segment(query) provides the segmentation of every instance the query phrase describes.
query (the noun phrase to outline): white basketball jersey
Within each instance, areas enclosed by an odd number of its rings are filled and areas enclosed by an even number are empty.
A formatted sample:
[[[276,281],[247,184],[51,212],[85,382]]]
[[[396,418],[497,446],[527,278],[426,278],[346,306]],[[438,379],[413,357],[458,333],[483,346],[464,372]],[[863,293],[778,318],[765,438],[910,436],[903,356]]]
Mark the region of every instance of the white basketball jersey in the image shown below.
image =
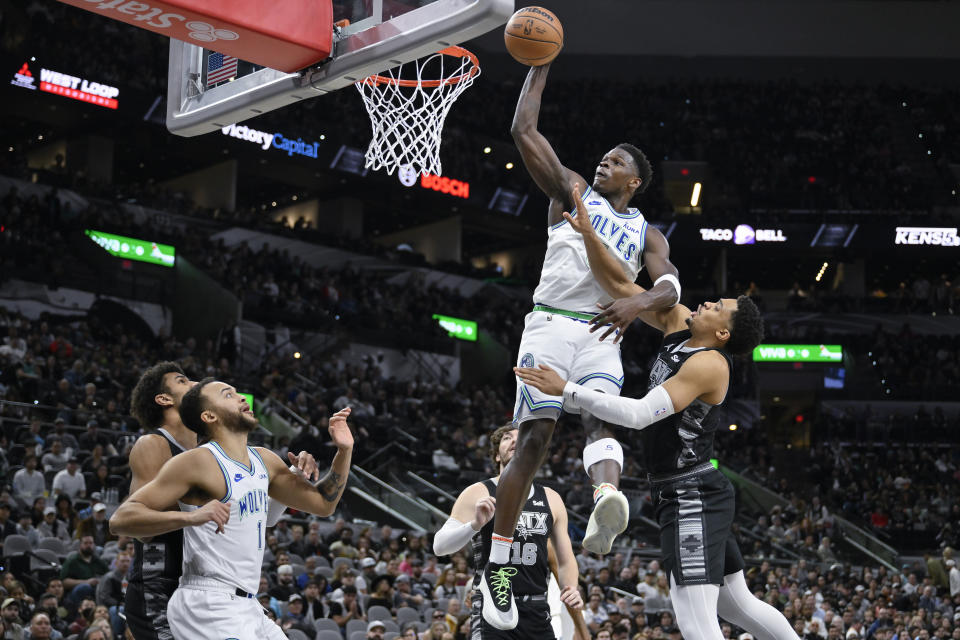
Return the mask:
[[[534,303],[571,311],[594,312],[598,303],[605,304],[612,300],[597,282],[590,269],[586,250],[582,237],[565,221],[549,227],[547,249],[539,283],[534,293]],[[606,248],[617,259],[630,281],[635,280],[642,268],[642,258],[647,223],[638,209],[630,208],[627,213],[616,212],[605,198],[588,187],[582,198],[592,225]],[[575,209],[573,215],[580,215]]]
[[[183,528],[183,576],[198,576],[216,580],[253,594],[257,593],[260,581],[269,498],[268,494],[269,474],[259,454],[251,447],[247,447],[250,467],[227,456],[216,442],[209,442],[201,446],[211,451],[218,463],[225,478],[227,490],[221,501],[230,505],[230,517],[223,534],[217,533],[216,523],[208,522],[201,526]],[[192,511],[199,507],[180,502],[182,511]]]

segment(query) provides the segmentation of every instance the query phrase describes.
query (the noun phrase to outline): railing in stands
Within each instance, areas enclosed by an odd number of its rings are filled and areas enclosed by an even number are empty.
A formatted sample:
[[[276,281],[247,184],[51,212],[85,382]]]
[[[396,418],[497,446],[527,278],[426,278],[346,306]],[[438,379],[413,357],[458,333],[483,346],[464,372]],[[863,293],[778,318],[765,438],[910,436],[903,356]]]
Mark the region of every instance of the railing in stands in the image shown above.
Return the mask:
[[[865,555],[891,569],[896,571],[899,554],[896,550],[843,518],[830,514],[837,525],[837,541],[841,540]],[[756,510],[769,513],[773,506],[785,507],[790,503],[786,498],[762,486],[727,467],[720,465],[720,471],[730,479],[738,491],[738,499],[742,505],[750,505]]]

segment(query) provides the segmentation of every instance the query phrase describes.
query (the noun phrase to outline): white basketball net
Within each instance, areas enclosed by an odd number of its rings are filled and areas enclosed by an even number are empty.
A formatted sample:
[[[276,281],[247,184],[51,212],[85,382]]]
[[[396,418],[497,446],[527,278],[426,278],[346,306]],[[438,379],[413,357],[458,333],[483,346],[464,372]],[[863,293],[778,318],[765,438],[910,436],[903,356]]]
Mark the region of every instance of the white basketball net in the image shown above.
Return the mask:
[[[372,138],[365,155],[365,167],[378,170],[384,167],[389,175],[401,168],[414,175],[429,173],[442,176],[442,167],[439,154],[444,121],[453,103],[473,82],[480,72],[476,57],[461,47],[450,47],[440,52],[355,83],[363,99],[372,124]],[[416,79],[403,79],[403,68],[415,65]],[[425,79],[424,72],[430,73],[433,77]]]

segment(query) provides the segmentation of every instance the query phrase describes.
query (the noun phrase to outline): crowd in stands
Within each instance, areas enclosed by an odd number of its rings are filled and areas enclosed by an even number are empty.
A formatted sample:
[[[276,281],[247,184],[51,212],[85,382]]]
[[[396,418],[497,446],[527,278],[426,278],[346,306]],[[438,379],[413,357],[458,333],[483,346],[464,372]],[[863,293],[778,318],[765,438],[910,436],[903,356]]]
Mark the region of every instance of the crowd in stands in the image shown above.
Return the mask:
[[[0,392],[2,396],[0,464],[7,486],[0,500],[2,534],[37,551],[58,554],[59,572],[47,573],[5,545],[4,554],[14,556],[3,582],[6,625],[28,625],[32,638],[44,638],[45,621],[59,633],[116,634],[122,626],[115,608],[129,554],[129,540],[112,540],[106,525],[107,512],[125,495],[129,476],[125,457],[140,428],[126,414],[127,395],[140,371],[157,359],[178,359],[193,374],[232,375],[230,363],[212,342],[153,340],[90,320],[30,319],[0,309],[0,326],[6,335],[0,348]],[[910,567],[900,576],[823,567],[843,559],[831,546],[833,513],[864,522],[876,529],[938,534],[937,547],[956,543],[956,458],[952,449],[859,449],[826,444],[811,448],[808,476],[818,480],[819,494],[806,492],[773,471],[769,445],[754,433],[721,434],[718,453],[730,466],[753,466],[765,485],[777,488],[791,501],[787,507],[740,522],[735,529],[746,555],[774,564],[751,568],[750,586],[785,612],[806,640],[835,636],[871,638],[888,625],[895,636],[953,638],[953,615],[960,602],[929,569]],[[466,558],[433,560],[427,552],[430,542],[409,532],[384,545],[373,532],[327,522],[277,525],[260,599],[288,629],[316,631],[318,618],[329,618],[342,630],[377,634],[380,619],[386,632],[404,632],[399,609],[407,604],[417,610],[418,638],[466,637],[468,607],[462,601],[469,572]],[[322,428],[327,415],[347,404],[355,407],[351,420],[359,433],[357,460],[397,437],[391,424],[416,434],[419,441],[406,463],[436,470],[438,480],[454,484],[461,476],[490,474],[485,434],[510,416],[511,396],[496,385],[474,389],[392,379],[375,359],[358,362],[294,360],[269,357],[250,387],[262,398],[284,402],[311,423],[291,440],[276,443],[280,451],[324,451]],[[665,638],[674,634],[668,595],[656,564],[626,555],[598,559],[580,555],[588,622],[596,637]],[[541,478],[571,488],[566,497],[571,508],[586,512],[590,502],[580,464],[581,437],[577,426],[564,422]],[[376,603],[391,609],[390,619],[369,618]],[[919,421],[943,427],[947,420],[935,412]],[[633,337],[631,341],[649,356],[654,342]],[[627,374],[641,388],[644,362]],[[432,609],[439,609],[448,628],[433,627]],[[351,557],[353,577],[335,561],[340,556]],[[643,477],[631,459],[624,470],[628,477]],[[890,343],[909,344],[903,335]],[[879,618],[886,621],[866,634]],[[815,495],[808,503],[798,495]]]

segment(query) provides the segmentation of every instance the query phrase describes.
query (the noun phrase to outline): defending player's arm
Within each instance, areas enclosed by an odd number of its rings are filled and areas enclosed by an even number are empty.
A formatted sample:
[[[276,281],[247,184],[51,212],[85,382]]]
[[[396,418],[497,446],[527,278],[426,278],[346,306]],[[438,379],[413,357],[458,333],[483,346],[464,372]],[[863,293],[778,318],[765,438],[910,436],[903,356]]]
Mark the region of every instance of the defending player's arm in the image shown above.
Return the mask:
[[[711,350],[696,353],[687,359],[676,374],[661,385],[657,385],[642,398],[636,399],[598,392],[564,380],[552,369],[543,364],[536,368],[514,368],[515,373],[526,383],[550,395],[563,395],[565,408],[580,408],[605,421],[639,430],[667,417],[684,410],[695,399],[703,397],[705,401],[715,404],[721,401],[725,393],[728,380],[728,365],[725,358],[719,353]]]
[[[267,466],[270,475],[269,496],[295,509],[321,516],[331,515],[335,510],[345,488],[351,463],[354,439],[346,420],[352,410],[348,407],[333,415],[329,422],[329,432],[337,450],[329,472],[315,487],[303,477],[290,471],[286,464],[272,451],[262,448],[257,448]]]
[[[531,176],[541,190],[551,199],[549,213],[549,224],[553,225],[562,220],[561,214],[564,209],[570,210],[573,205],[570,199],[570,186],[577,181],[585,185],[585,180],[574,172],[563,166],[549,142],[537,129],[542,95],[550,64],[530,68],[517,105],[511,129],[511,133],[525,165]]]
[[[147,434],[137,439],[129,455],[129,464],[132,475],[129,491],[131,495],[156,477],[165,462],[170,459],[170,449],[165,438],[155,434]]]
[[[583,617],[582,606],[573,609],[569,604],[563,603],[574,625],[573,640],[591,640],[591,635]],[[556,578],[559,586],[560,582],[558,559],[552,539],[547,543],[548,557],[548,562],[551,572]]]
[[[111,517],[109,527],[112,534],[142,538],[156,536],[189,526],[198,526],[211,521],[216,523],[220,533],[229,518],[230,506],[214,498],[195,511],[168,510],[177,505],[177,501],[192,491],[198,491],[208,495],[225,494],[226,488],[220,468],[212,454],[207,449],[196,449],[171,458],[160,470],[154,479],[139,489],[122,504]]]
[[[654,282],[654,286],[648,291],[638,286],[632,295],[618,298],[602,308],[601,312],[591,320],[591,333],[608,326],[600,338],[601,342],[616,330],[620,331],[619,338],[634,320],[639,317],[647,323],[658,328],[665,320],[650,320],[651,312],[658,313],[661,318],[669,317],[669,312],[678,310],[689,314],[689,310],[679,304],[680,288],[677,269],[669,260],[669,244],[660,231],[648,225],[645,238],[644,260],[648,274]]]
[[[561,589],[561,600],[568,609],[576,625],[578,619],[583,623],[583,618],[579,611],[584,605],[578,588],[579,574],[579,569],[568,534],[567,519],[567,512],[562,500],[558,493],[552,489],[546,488],[546,493],[553,517],[553,526],[551,532],[551,540],[557,559],[557,568],[556,572],[559,585]]]
[[[449,518],[435,535],[434,540],[434,553],[438,556],[446,556],[455,553],[464,547],[473,537],[494,515],[496,500],[482,483],[475,483],[463,491],[457,499],[453,507]]]
[[[604,339],[619,328],[620,332],[615,341],[619,341],[630,324],[638,316],[654,326],[661,324],[656,315],[678,308],[680,287],[677,268],[669,261],[669,244],[660,231],[648,224],[645,239],[644,260],[648,273],[655,283],[649,291],[635,283],[608,250],[587,217],[564,212],[563,217],[583,238],[592,274],[606,293],[616,300],[604,309],[604,324],[611,323],[600,339]],[[571,198],[578,211],[585,211],[579,185],[573,187]],[[595,324],[591,331],[595,331],[603,325]]]

